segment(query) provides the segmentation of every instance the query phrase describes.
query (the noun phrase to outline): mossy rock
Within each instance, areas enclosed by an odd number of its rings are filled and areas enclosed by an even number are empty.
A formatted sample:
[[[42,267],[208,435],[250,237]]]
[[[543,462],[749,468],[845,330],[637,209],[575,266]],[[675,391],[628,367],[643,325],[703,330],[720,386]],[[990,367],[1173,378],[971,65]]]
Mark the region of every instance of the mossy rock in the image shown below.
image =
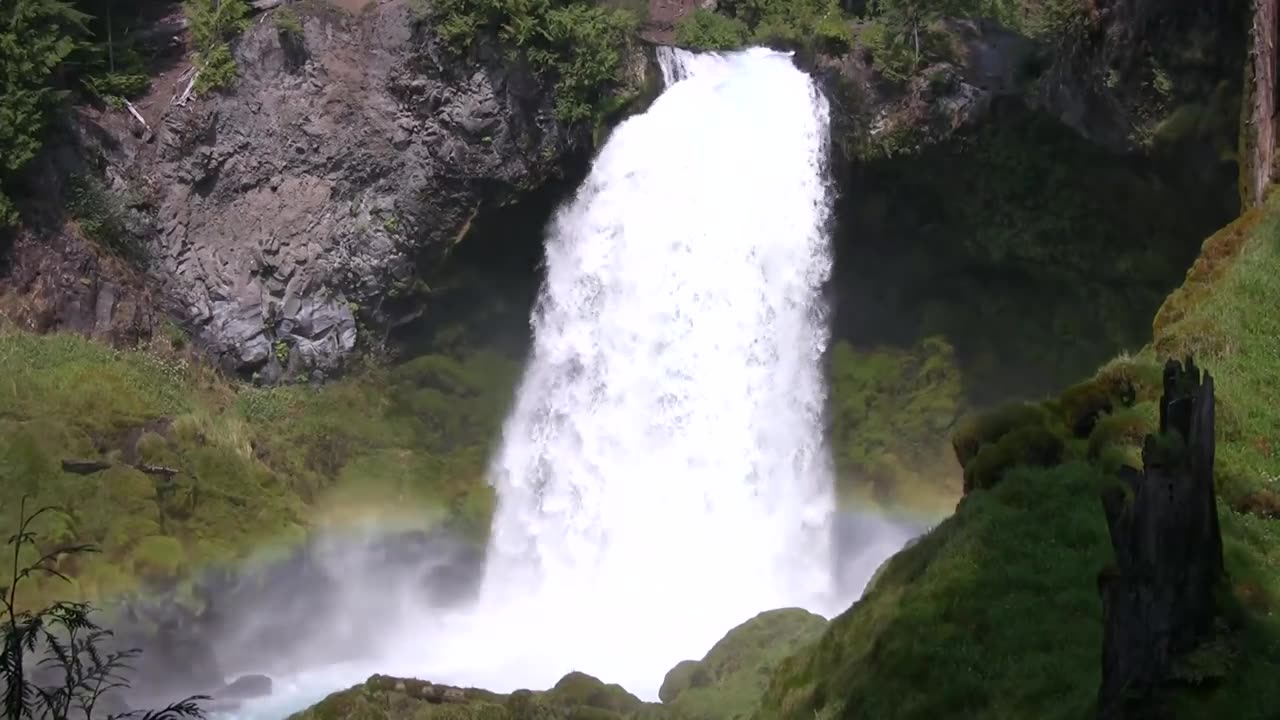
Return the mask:
[[[963,421],[953,436],[952,442],[957,458],[961,465],[967,467],[975,458],[984,445],[997,442],[1013,430],[1024,427],[1046,427],[1049,423],[1049,415],[1045,408],[1039,405],[1020,403],[999,408],[972,416]]]
[[[764,612],[732,629],[699,661],[684,661],[669,671],[660,690],[660,696],[681,720],[731,720],[750,717],[764,692],[773,669],[785,658],[816,641],[828,624],[825,618],[801,609],[789,608]]]
[[[669,716],[661,706],[645,703],[616,684],[607,684],[585,673],[573,672],[565,676],[550,690],[543,692],[521,690],[505,695],[474,688],[462,688],[435,684],[424,680],[374,675],[363,684],[332,694],[317,704],[292,716],[291,720],[492,720],[669,720]]]
[[[659,690],[659,698],[664,703],[671,703],[684,691],[691,688],[707,687],[713,684],[713,677],[702,662],[693,660],[686,660],[680,662],[667,673]]]
[[[1062,462],[1065,450],[1065,442],[1057,433],[1042,425],[1027,425],[1012,430],[1001,437],[996,443],[984,445],[974,458],[965,467],[965,491],[991,488],[1011,469],[1019,466],[1050,467]]]

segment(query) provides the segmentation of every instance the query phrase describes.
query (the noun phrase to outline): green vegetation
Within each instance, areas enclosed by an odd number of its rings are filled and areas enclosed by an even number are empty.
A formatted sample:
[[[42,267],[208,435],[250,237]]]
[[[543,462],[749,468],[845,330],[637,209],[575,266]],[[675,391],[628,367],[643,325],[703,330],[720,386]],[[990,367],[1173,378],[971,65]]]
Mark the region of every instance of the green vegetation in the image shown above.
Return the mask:
[[[642,702],[616,684],[606,684],[584,673],[573,672],[561,679],[552,689],[542,692],[519,691],[505,695],[474,689],[463,689],[437,685],[417,679],[403,679],[375,675],[363,684],[332,694],[316,705],[292,716],[290,720],[343,720],[349,718],[383,718],[387,720],[670,720],[670,716],[662,706]]]
[[[662,700],[680,720],[746,720],[757,706],[775,667],[784,659],[817,640],[828,624],[824,618],[800,609],[783,609],[764,612],[734,628],[699,661],[683,661],[667,674],[659,693]]]
[[[229,45],[230,41],[248,26],[250,9],[245,0],[185,0],[184,8],[191,26],[191,36],[196,55],[196,64],[199,74],[196,83],[196,91],[202,93],[230,86],[234,83],[238,70]]]
[[[595,121],[606,112],[615,93],[624,85],[624,53],[630,47],[638,18],[629,10],[598,6],[587,0],[438,0],[426,11],[435,25],[435,29],[454,52],[465,55],[481,37],[494,36],[510,51],[527,59],[538,74],[555,81],[556,115],[564,122]]]
[[[283,35],[296,40],[301,38],[305,32],[299,14],[290,7],[285,5],[276,9],[272,16],[273,23],[279,32]]]
[[[56,88],[53,80],[59,65],[77,49],[76,37],[83,33],[88,16],[75,9],[71,3],[58,0],[13,0],[0,7],[0,230],[17,222],[17,211],[5,193],[16,179],[19,171],[34,157],[42,145],[46,124],[66,93]]]
[[[745,23],[740,20],[697,8],[677,24],[675,40],[680,46],[710,50],[729,50],[741,47],[747,43],[750,33]]]
[[[1135,356],[1122,356],[1103,366],[1093,377],[1040,404],[1011,406],[966,419],[955,432],[955,447],[971,486],[955,514],[883,566],[863,599],[834,621],[818,643],[786,660],[774,676],[756,719],[783,720],[859,716],[893,718],[973,717],[1081,718],[1091,713],[1098,686],[1102,635],[1101,608],[1094,580],[1113,558],[1098,493],[1113,483],[1119,463],[1137,467],[1142,440],[1155,429],[1163,360],[1190,353],[1215,376],[1218,407],[1217,485],[1229,590],[1221,596],[1221,637],[1190,656],[1181,671],[1188,685],[1170,689],[1168,701],[1179,717],[1267,718],[1280,700],[1273,680],[1280,667],[1280,624],[1273,612],[1280,588],[1280,529],[1277,525],[1278,454],[1269,433],[1280,424],[1280,412],[1269,389],[1280,372],[1280,318],[1270,310],[1280,293],[1280,194],[1262,210],[1251,213],[1206,241],[1200,260],[1158,314],[1153,344]],[[1009,460],[1010,443],[1035,451]],[[1042,440],[1060,454],[1062,462],[1051,462]],[[1002,455],[997,474],[984,456]],[[1177,451],[1158,437],[1156,451]]]
[[[725,0],[719,3],[716,14],[698,10],[682,19],[677,25],[676,39],[679,44],[698,49],[731,49],[750,43],[829,52],[841,52],[849,48],[853,38],[848,19],[835,0]]]
[[[59,513],[54,507],[43,507],[28,515],[26,497],[19,502],[18,529],[7,541],[4,554],[12,559],[10,579],[0,591],[0,630],[4,638],[0,650],[0,684],[3,688],[3,715],[6,720],[66,720],[74,715],[92,720],[96,712],[112,704],[112,693],[129,685],[130,661],[138,655],[137,650],[108,650],[105,646],[113,634],[99,627],[93,619],[94,608],[88,604],[62,601],[30,611],[19,598],[19,590],[30,580],[44,578],[67,580],[58,568],[65,560],[96,551],[88,545],[60,545],[50,550],[42,550],[36,526]],[[174,720],[204,717],[198,703],[209,698],[196,695],[151,712],[103,713],[113,718],[140,717],[146,720]]]
[[[939,516],[949,513],[960,494],[960,470],[947,438],[963,407],[961,379],[951,344],[941,337],[928,337],[908,351],[887,347],[859,351],[845,341],[837,342],[830,355],[830,386],[829,437],[834,451],[839,491],[843,500],[864,507],[870,503],[889,510],[909,510]]]
[[[805,720],[857,716],[883,718],[1059,718],[1074,720],[1085,717],[1097,688],[1102,629],[1101,606],[1093,580],[1110,553],[1104,519],[1094,490],[1099,473],[1087,464],[1077,462],[1046,470],[1014,469],[996,487],[967,496],[954,516],[889,561],[866,596],[834,621],[818,643],[786,660],[773,678],[756,720]]]
[[[73,177],[69,183],[66,204],[67,213],[75,219],[84,236],[98,244],[102,248],[137,264],[145,263],[145,251],[135,236],[129,233],[127,226],[129,207],[136,199],[113,192],[97,177],[90,175]]]
[[[298,385],[265,389],[231,385],[211,371],[181,359],[171,350],[119,352],[71,335],[37,336],[0,328],[0,474],[0,505],[14,504],[22,494],[66,510],[42,530],[52,543],[92,543],[103,551],[60,567],[72,579],[71,596],[85,601],[136,588],[144,581],[165,587],[184,580],[195,570],[244,557],[256,547],[292,542],[318,523],[362,522],[373,516],[408,526],[445,523],[475,538],[485,535],[493,494],[482,478],[490,444],[495,438],[518,372],[518,363],[493,353],[420,357],[395,367],[371,367],[321,389]],[[104,469],[80,475],[63,462],[95,463]],[[61,585],[38,584],[36,591],[67,593]]]

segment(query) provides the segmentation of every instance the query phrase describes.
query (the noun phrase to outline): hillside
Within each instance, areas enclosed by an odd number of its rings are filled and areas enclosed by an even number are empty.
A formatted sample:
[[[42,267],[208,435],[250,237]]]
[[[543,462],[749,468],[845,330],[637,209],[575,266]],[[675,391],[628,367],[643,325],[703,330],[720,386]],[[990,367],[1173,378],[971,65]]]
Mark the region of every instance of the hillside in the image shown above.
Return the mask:
[[[1153,343],[1136,356],[1116,358],[1092,379],[1041,405],[1006,408],[971,421],[956,438],[969,481],[975,484],[952,516],[888,562],[862,600],[833,621],[819,643],[787,660],[775,675],[756,720],[814,718],[933,718],[961,713],[970,718],[1081,718],[1091,711],[1100,678],[1102,611],[1094,579],[1113,560],[1098,492],[1119,464],[1131,464],[1141,438],[1154,429],[1154,404],[1163,360],[1191,354],[1216,376],[1219,413],[1216,479],[1229,588],[1220,601],[1222,626],[1215,651],[1201,657],[1192,682],[1169,690],[1167,701],[1180,717],[1270,718],[1279,699],[1273,679],[1280,668],[1280,627],[1271,611],[1280,591],[1279,458],[1272,439],[1280,421],[1273,385],[1280,368],[1280,317],[1270,310],[1280,293],[1280,195],[1209,238],[1182,288],[1172,294],[1156,317]],[[1137,391],[1127,405],[1103,414],[1086,438],[1073,438],[1071,428],[1095,399],[1126,383]],[[1037,456],[1028,443],[1047,432],[1058,438],[1058,457]]]

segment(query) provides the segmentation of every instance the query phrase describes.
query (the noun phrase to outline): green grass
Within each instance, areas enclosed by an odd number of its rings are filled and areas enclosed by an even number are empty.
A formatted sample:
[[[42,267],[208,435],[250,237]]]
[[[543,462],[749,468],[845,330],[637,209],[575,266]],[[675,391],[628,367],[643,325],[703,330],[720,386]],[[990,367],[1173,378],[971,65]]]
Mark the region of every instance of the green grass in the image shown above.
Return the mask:
[[[99,545],[102,553],[67,560],[63,570],[76,580],[69,588],[56,582],[35,587],[33,603],[49,592],[92,600],[141,587],[143,580],[160,588],[186,579],[194,571],[217,563],[241,561],[255,550],[295,542],[317,524],[363,523],[378,517],[381,524],[420,527],[444,523],[478,540],[486,533],[494,496],[484,480],[484,466],[518,374],[518,363],[494,353],[475,353],[463,357],[425,356],[391,367],[369,368],[320,389],[300,385],[263,389],[236,384],[169,351],[120,351],[71,335],[39,336],[0,327],[0,511],[13,513],[24,494],[66,510],[39,529],[44,543],[83,542]],[[84,476],[62,470],[64,459],[109,463],[106,471]],[[144,473],[140,466],[161,466],[175,473]]]

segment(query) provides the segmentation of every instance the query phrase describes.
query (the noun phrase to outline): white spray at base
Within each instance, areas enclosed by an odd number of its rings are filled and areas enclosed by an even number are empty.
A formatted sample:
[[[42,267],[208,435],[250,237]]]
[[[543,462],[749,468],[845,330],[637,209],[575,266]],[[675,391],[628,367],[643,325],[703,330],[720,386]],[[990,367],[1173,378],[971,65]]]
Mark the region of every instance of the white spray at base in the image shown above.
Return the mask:
[[[548,233],[545,286],[533,316],[534,349],[490,472],[499,497],[482,594],[475,606],[452,612],[422,611],[377,662],[284,678],[271,701],[245,708],[249,717],[279,717],[378,671],[500,691],[548,688],[569,671],[582,670],[653,701],[665,672],[682,659],[699,658],[729,629],[763,610],[799,605],[829,616],[851,600],[835,593],[830,524],[834,509],[832,472],[821,426],[825,393],[820,361],[828,339],[822,288],[832,265],[826,229],[831,198],[826,170],[828,104],[811,79],[794,66],[789,55],[763,49],[711,56],[661,48],[658,55],[667,87],[647,111],[616,127],[575,198],[560,210]]]

